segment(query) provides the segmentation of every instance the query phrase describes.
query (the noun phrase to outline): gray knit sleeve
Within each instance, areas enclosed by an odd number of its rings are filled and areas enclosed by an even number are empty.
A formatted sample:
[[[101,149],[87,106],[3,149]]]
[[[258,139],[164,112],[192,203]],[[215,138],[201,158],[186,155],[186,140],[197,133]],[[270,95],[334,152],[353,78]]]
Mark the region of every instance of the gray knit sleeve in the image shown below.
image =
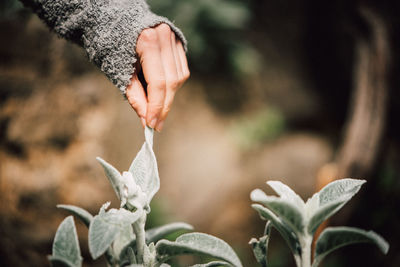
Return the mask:
[[[135,49],[138,37],[142,30],[164,23],[168,24],[184,44],[186,50],[186,41],[181,31],[177,28],[165,17],[158,16],[151,12],[145,0],[20,0],[27,6],[32,8],[46,24],[60,36],[72,41],[82,46],[87,52],[89,59],[104,72],[109,79],[124,93],[130,82],[130,79],[135,70],[135,64],[137,60]]]

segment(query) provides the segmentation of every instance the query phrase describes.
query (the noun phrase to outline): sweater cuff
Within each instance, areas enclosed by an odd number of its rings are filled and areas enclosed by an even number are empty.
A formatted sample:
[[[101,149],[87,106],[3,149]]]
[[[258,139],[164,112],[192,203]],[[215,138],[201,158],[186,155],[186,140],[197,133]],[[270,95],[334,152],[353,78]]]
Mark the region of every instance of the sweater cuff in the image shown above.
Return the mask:
[[[125,95],[127,86],[131,83],[131,78],[135,70],[135,63],[137,62],[136,47],[137,40],[140,34],[144,29],[154,27],[162,23],[168,24],[182,42],[186,51],[186,40],[181,31],[172,24],[167,18],[155,15],[148,8],[147,4],[143,4],[131,3],[139,1],[120,1],[118,6],[92,6],[89,12],[89,16],[91,21],[90,26],[84,30],[82,37],[83,45],[88,55],[89,59],[105,73],[105,74],[121,92]]]

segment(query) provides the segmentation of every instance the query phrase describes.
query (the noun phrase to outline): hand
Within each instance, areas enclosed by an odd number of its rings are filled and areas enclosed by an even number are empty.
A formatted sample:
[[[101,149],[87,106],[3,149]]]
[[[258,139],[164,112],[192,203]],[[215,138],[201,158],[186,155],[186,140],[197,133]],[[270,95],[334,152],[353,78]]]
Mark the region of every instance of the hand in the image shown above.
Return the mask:
[[[152,128],[161,131],[164,122],[170,110],[176,92],[189,77],[190,74],[184,49],[181,42],[167,24],[163,23],[154,28],[149,28],[142,31],[137,41],[136,50],[139,60],[140,67],[143,72],[144,78],[147,85],[147,97],[141,81],[140,82],[136,71],[131,79],[131,83],[127,88],[126,94],[128,101],[137,114],[141,119],[143,126],[147,125]]]

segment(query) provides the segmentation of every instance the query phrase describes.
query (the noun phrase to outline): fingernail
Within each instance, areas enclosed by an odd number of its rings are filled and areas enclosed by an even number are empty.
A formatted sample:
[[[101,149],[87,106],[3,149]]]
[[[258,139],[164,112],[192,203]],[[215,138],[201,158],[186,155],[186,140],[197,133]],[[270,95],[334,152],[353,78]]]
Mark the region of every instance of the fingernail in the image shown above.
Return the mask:
[[[161,132],[161,131],[163,127],[164,121],[160,121],[157,125],[156,127],[156,131]]]
[[[151,121],[149,125],[149,127],[153,128],[154,129],[156,125],[157,121],[157,118],[155,118],[152,120]]]
[[[141,117],[140,117],[143,128],[145,128],[146,124],[146,122],[145,118]]]

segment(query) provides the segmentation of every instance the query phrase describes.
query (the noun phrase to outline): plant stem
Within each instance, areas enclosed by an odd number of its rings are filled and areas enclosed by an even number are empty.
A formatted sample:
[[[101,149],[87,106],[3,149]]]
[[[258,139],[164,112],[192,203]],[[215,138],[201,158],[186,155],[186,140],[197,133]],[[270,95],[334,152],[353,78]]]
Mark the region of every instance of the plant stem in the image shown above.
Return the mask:
[[[312,236],[307,235],[300,239],[301,247],[301,267],[311,267],[311,250],[312,240]]]
[[[135,233],[136,237],[137,258],[137,263],[140,264],[144,263],[144,251],[146,247],[145,236],[145,227],[146,217],[146,213],[142,213],[144,214],[132,225],[134,233]]]

